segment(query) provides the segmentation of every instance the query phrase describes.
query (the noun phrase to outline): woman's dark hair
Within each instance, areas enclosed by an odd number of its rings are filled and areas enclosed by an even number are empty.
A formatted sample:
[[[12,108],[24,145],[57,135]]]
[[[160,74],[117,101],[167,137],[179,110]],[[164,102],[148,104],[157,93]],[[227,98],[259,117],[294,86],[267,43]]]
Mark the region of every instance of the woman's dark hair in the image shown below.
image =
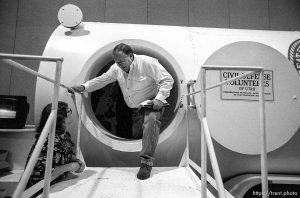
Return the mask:
[[[56,124],[56,132],[57,134],[61,134],[65,132],[65,120],[67,117],[68,104],[64,102],[60,101],[58,103],[57,119]],[[51,102],[50,104],[46,105],[43,110],[41,116],[38,128],[37,129],[37,135],[38,137],[41,133],[51,112],[52,106]]]
[[[118,45],[114,47],[113,51],[113,55],[114,57],[116,53],[121,51],[122,52],[127,55],[129,55],[133,54],[133,51],[131,47],[130,46],[123,43],[122,43],[118,44]]]

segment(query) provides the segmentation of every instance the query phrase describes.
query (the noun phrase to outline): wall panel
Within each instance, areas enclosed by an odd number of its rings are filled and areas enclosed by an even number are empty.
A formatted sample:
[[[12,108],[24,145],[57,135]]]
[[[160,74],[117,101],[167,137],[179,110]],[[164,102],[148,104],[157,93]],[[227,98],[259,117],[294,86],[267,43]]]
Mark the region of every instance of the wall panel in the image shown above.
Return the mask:
[[[107,22],[124,23],[143,24],[147,24],[147,0],[125,0],[127,1],[121,0],[107,0],[106,2],[105,21]]]
[[[11,1],[0,1],[0,52],[3,53],[13,53],[14,48],[15,32],[16,25],[17,19],[18,4],[18,0],[13,0]],[[10,93],[10,80],[12,69],[11,67],[6,64],[5,64],[0,61],[0,94],[7,95]]]
[[[169,25],[188,26],[188,0],[163,0],[165,1],[157,0],[149,0],[148,3],[148,24]]]
[[[19,4],[18,23],[18,27],[25,27],[29,28],[33,26],[49,26],[58,25],[59,23],[57,19],[57,13],[60,7],[63,5],[62,0],[56,1],[49,1],[29,0],[25,1],[19,0]]]
[[[269,3],[269,8],[270,12],[269,16],[270,20],[270,29],[273,30],[299,31],[300,29],[300,1],[298,0],[287,0],[289,1],[283,0],[270,0]]]
[[[189,26],[204,27],[229,28],[229,9],[228,0],[189,0]]]
[[[77,0],[65,0],[64,2],[63,0],[63,5],[69,4],[73,4],[77,6],[82,10],[83,16],[83,21],[96,22],[98,21],[103,22],[105,21],[105,14],[106,0],[91,0],[87,1]]]
[[[250,0],[252,1],[246,0],[230,0],[230,28],[243,29],[256,29],[260,30],[269,29],[268,7],[268,0]]]
[[[45,45],[51,34],[54,28],[46,27],[31,27],[30,29],[23,27],[22,29],[21,27],[17,29],[16,49],[15,53],[23,54],[38,55],[42,55]],[[34,124],[34,101],[35,93],[36,77],[30,74],[24,72],[20,70],[14,68],[12,73],[11,94],[20,95],[26,95],[28,101],[30,105],[30,109],[29,114],[27,118],[27,124]],[[39,61],[16,61],[25,65],[29,68],[34,69],[32,70],[38,71]]]
[[[48,40],[50,36],[53,31],[59,24],[57,17],[57,10],[61,7],[62,3],[61,1],[49,1],[30,0],[26,1],[19,1],[18,22],[17,30],[16,32],[15,49],[14,53],[36,55],[42,55],[43,51]],[[27,124],[34,124],[34,118],[33,114],[34,110],[34,99],[35,93],[36,77],[26,73],[17,69],[13,69],[11,80],[12,81],[11,88],[11,94],[22,95],[26,95],[30,106],[30,110],[29,114],[27,118]],[[38,71],[39,62],[37,61],[18,61],[24,64],[30,68]]]

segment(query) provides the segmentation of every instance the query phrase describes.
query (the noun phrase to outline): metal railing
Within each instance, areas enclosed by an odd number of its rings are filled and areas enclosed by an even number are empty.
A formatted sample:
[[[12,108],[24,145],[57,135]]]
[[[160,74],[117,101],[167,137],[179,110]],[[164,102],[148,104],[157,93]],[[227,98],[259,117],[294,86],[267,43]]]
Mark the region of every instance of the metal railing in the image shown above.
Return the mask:
[[[52,57],[36,56],[28,55],[12,54],[8,54],[0,53],[0,60],[16,68],[38,77],[42,78],[54,84],[53,90],[52,107],[51,112],[43,129],[36,145],[25,169],[20,181],[17,186],[13,194],[13,198],[17,198],[21,197],[33,169],[48,135],[49,135],[48,140],[47,156],[44,185],[43,197],[48,198],[49,196],[51,176],[53,156],[54,139],[55,135],[57,115],[59,89],[59,87],[62,87],[72,91],[72,89],[60,83],[63,58],[59,57]],[[10,59],[29,60],[36,60],[41,61],[56,62],[55,76],[55,80],[47,77],[19,63]]]
[[[188,109],[191,102],[195,100],[193,95],[200,93],[201,95],[201,111],[197,107],[197,112],[201,122],[201,169],[196,163],[189,159],[189,163],[195,170],[201,174],[201,198],[207,198],[207,149],[210,158],[216,183],[209,177],[209,181],[218,191],[218,196],[221,198],[226,198],[226,195],[218,163],[207,121],[206,108],[206,90],[212,89],[237,80],[253,74],[255,73],[259,73],[259,99],[260,119],[261,141],[261,168],[262,194],[264,198],[267,197],[268,188],[267,167],[266,137],[265,114],[264,89],[263,81],[264,79],[264,71],[262,67],[238,66],[227,66],[207,65],[203,65],[200,72],[201,82],[201,90],[186,94],[187,99],[188,103]],[[237,70],[250,71],[238,76],[207,87],[206,84],[206,70]],[[189,98],[192,96],[194,98]]]

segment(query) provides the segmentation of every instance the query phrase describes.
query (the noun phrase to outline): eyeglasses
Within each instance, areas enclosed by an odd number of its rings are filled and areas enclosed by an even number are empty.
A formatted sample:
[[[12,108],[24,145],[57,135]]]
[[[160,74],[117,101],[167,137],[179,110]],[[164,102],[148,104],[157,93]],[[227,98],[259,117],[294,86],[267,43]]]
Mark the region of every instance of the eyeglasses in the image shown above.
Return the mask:
[[[72,114],[72,109],[68,108],[67,110],[67,114],[70,114],[68,113]]]

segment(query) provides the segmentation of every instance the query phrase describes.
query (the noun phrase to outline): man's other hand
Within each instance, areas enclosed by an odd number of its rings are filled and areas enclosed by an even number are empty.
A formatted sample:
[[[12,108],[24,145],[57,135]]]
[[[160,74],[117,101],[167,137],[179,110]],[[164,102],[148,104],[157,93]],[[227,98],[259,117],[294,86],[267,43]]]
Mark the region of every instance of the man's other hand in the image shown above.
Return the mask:
[[[70,87],[75,91],[75,92],[80,93],[84,91],[85,89],[86,88],[82,85],[76,86],[78,85]]]
[[[153,102],[153,109],[156,110],[160,110],[163,106],[164,103],[161,101],[157,99],[154,99]]]

